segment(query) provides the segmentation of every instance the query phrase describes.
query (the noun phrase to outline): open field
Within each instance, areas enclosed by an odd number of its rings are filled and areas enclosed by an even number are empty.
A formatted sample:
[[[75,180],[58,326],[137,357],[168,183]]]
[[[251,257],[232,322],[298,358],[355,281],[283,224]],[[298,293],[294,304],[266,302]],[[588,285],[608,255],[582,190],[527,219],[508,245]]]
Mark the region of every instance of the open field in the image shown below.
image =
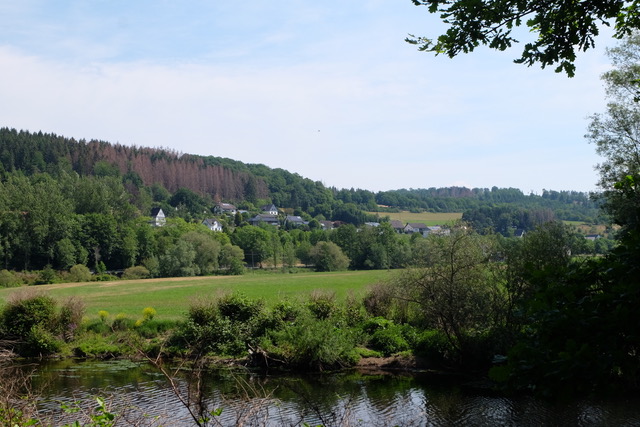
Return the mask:
[[[388,216],[393,220],[399,220],[403,222],[403,224],[410,223],[423,223],[428,226],[449,224],[462,218],[462,213],[432,213],[428,212],[418,213],[414,213],[407,211],[403,211],[398,213],[392,213],[382,212],[378,213],[374,212],[368,212],[371,214],[376,214],[382,217]]]
[[[351,291],[356,295],[362,295],[368,286],[389,277],[391,273],[385,270],[377,271],[350,271],[326,273],[305,272],[294,274],[286,274],[255,272],[240,276],[217,276],[135,280],[124,281],[73,283],[44,285],[27,288],[31,290],[40,290],[60,300],[70,296],[80,297],[87,305],[86,313],[88,317],[97,317],[98,310],[105,310],[112,314],[124,313],[131,317],[139,317],[146,306],[156,308],[158,318],[178,319],[186,312],[191,301],[231,292],[240,292],[251,298],[263,298],[269,306],[284,298],[303,298],[315,290],[335,291],[339,299],[345,298]],[[11,294],[26,288],[0,289],[0,302],[4,302]]]

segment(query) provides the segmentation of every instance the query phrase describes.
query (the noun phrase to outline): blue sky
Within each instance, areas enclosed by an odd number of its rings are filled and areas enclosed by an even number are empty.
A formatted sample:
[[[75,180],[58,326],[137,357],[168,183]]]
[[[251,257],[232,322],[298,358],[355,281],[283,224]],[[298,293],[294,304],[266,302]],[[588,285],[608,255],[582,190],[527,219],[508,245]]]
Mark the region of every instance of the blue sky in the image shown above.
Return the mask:
[[[615,43],[605,36],[597,40],[597,49],[580,55],[574,79],[553,72],[511,63],[521,50],[494,52],[484,48],[454,59],[419,52],[403,40],[409,34],[437,37],[444,28],[437,18],[408,0],[391,2],[382,0],[305,2],[301,1],[128,1],[96,0],[70,1],[0,0],[0,100],[0,126],[131,145],[169,148],[186,153],[217,156],[289,170],[329,186],[380,190],[452,186],[483,187],[514,187],[539,193],[541,189],[595,191],[598,174],[592,168],[600,160],[584,138],[589,115],[604,110],[604,91],[599,77],[609,66],[603,49]]]

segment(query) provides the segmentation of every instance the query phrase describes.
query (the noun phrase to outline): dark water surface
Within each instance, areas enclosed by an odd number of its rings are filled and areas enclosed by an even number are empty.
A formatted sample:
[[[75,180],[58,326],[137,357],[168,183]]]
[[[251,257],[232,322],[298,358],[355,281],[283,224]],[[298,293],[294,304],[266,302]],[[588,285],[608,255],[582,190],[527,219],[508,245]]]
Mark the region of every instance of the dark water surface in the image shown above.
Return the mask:
[[[117,425],[164,426],[195,426],[186,404],[196,413],[206,413],[221,408],[220,415],[212,416],[208,425],[283,426],[321,425],[330,426],[583,426],[640,426],[640,400],[636,397],[625,400],[605,401],[582,400],[563,404],[553,404],[528,397],[509,398],[464,387],[453,380],[424,373],[367,375],[356,372],[308,375],[267,375],[234,370],[217,370],[204,375],[199,383],[189,379],[191,371],[184,370],[174,377],[175,391],[166,376],[149,364],[129,361],[83,362],[67,360],[39,364],[33,384],[41,389],[40,414],[49,418],[55,426],[82,419],[82,412],[66,415],[61,409],[61,404],[72,405],[75,401],[84,409],[95,407],[95,396],[104,398],[111,411],[119,415]]]

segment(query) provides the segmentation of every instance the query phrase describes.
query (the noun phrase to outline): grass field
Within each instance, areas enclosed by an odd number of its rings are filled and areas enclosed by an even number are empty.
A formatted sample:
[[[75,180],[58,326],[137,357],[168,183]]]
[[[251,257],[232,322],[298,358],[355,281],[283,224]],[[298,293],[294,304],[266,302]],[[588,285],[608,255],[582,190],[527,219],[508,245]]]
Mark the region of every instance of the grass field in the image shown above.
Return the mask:
[[[404,224],[409,223],[423,223],[428,226],[449,224],[462,218],[462,213],[431,213],[427,212],[419,213],[414,213],[406,211],[403,211],[398,213],[389,213],[383,212],[379,213],[373,212],[368,212],[371,214],[377,214],[381,217],[388,216],[393,220],[401,220]]]
[[[146,306],[155,308],[159,319],[177,319],[187,312],[190,302],[230,292],[240,292],[251,298],[263,298],[269,306],[284,298],[304,298],[315,290],[334,291],[339,299],[345,298],[351,291],[356,295],[362,295],[368,286],[385,279],[392,273],[383,271],[350,271],[326,273],[305,272],[296,274],[266,274],[262,272],[248,273],[242,276],[219,276],[137,280],[124,281],[75,283],[44,285],[29,288],[43,291],[57,299],[73,296],[80,297],[86,304],[86,315],[91,318],[98,317],[98,310],[105,310],[114,315],[120,313],[133,317],[139,317]],[[4,302],[11,294],[25,288],[0,289],[0,302]]]

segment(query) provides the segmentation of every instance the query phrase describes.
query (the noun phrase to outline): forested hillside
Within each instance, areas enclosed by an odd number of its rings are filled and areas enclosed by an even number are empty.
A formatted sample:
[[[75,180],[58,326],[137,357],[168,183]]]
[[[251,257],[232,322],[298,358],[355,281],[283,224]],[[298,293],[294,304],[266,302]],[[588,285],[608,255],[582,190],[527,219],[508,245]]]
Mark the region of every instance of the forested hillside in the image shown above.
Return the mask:
[[[40,269],[47,265],[64,270],[78,263],[97,269],[104,265],[111,269],[121,269],[147,262],[151,266],[160,259],[165,270],[156,274],[173,275],[210,273],[235,263],[229,252],[250,265],[272,256],[272,265],[280,264],[284,246],[294,251],[310,243],[332,239],[348,255],[351,268],[372,268],[400,266],[408,259],[405,242],[400,245],[369,241],[369,233],[356,233],[356,228],[367,222],[387,222],[386,213],[399,210],[463,212],[463,219],[481,233],[498,232],[508,237],[516,229],[532,230],[544,222],[556,219],[595,222],[598,214],[595,204],[584,193],[547,191],[542,195],[526,195],[516,189],[470,189],[458,187],[386,191],[375,193],[368,190],[327,188],[322,184],[281,169],[273,169],[261,164],[247,164],[226,158],[197,156],[156,148],[131,147],[99,141],[80,141],[55,135],[2,128],[0,132],[0,254],[4,268],[15,270]],[[274,237],[245,227],[262,205],[274,203],[282,212],[278,220],[285,230],[285,215],[296,215],[303,221],[302,232],[320,231],[320,220],[352,225],[331,237],[315,235],[312,242],[309,235],[292,242],[290,237],[278,236],[280,250],[267,242]],[[235,217],[217,216],[225,231],[222,236],[195,237],[187,233],[198,231],[203,220],[214,216],[214,206],[220,202],[234,203],[243,213]],[[190,251],[211,246],[220,247],[213,251],[218,258],[207,261],[199,258],[199,265],[179,266],[173,262]],[[150,216],[152,208],[161,208],[168,218],[176,221],[172,232],[150,227]],[[232,251],[231,244],[241,248],[245,254]],[[308,253],[297,254],[298,259],[309,259]],[[186,236],[186,243],[181,246],[177,243]],[[296,264],[292,254],[287,263]],[[227,255],[221,255],[228,244]],[[389,226],[381,236],[392,230]]]

